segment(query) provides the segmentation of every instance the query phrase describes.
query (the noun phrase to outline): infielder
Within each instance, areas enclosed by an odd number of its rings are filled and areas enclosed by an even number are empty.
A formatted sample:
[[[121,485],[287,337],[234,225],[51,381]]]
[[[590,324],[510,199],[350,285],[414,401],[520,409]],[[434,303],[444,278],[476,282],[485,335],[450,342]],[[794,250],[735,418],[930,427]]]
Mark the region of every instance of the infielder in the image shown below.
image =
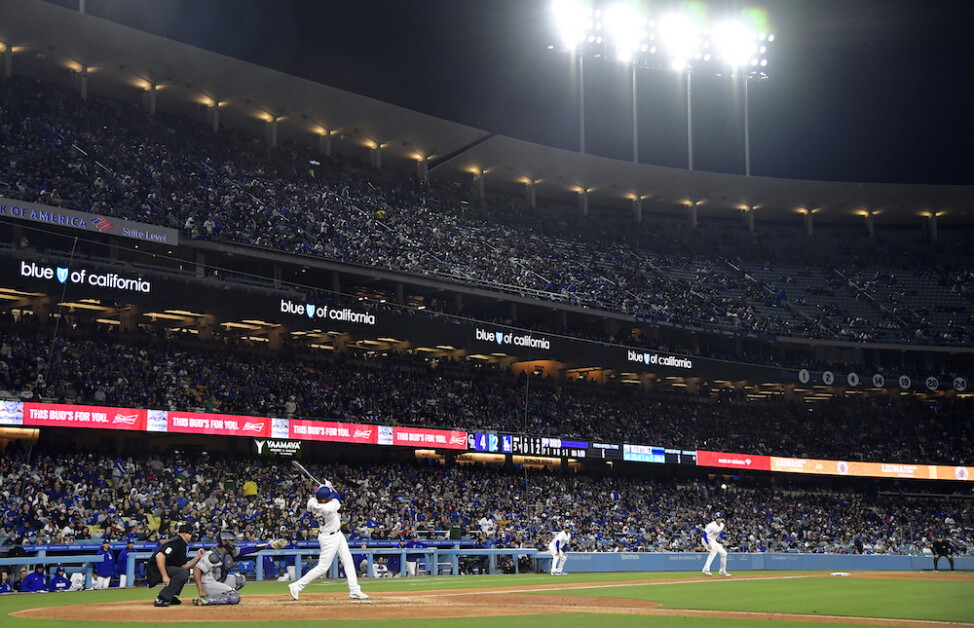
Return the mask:
[[[361,591],[346,537],[341,531],[341,519],[339,513],[341,507],[340,496],[332,488],[330,484],[319,486],[307,503],[307,510],[319,523],[319,532],[318,539],[321,550],[318,564],[307,572],[303,577],[288,586],[290,596],[298,601],[300,592],[312,581],[326,574],[336,554],[346,567],[345,572],[350,593],[349,598],[355,600],[366,600],[370,598]]]
[[[727,552],[723,545],[720,541],[724,538],[723,532],[725,527],[723,518],[721,512],[714,512],[714,520],[705,526],[703,536],[703,544],[710,552],[707,560],[703,568],[702,573],[711,577],[711,565],[716,555],[720,553],[720,567],[719,574],[723,576],[732,576],[726,571],[727,557]]]
[[[567,558],[566,550],[571,538],[569,522],[565,522],[560,530],[548,545],[548,550],[552,555],[552,560],[550,574],[554,576],[564,575],[563,571]]]
[[[239,592],[246,584],[246,578],[241,574],[232,572],[235,565],[234,559],[240,556],[252,553],[264,548],[281,549],[287,544],[283,539],[275,539],[264,546],[250,545],[237,547],[235,533],[226,530],[219,533],[217,547],[206,552],[193,569],[193,576],[200,595],[193,600],[193,605],[234,605],[239,603],[241,599]]]

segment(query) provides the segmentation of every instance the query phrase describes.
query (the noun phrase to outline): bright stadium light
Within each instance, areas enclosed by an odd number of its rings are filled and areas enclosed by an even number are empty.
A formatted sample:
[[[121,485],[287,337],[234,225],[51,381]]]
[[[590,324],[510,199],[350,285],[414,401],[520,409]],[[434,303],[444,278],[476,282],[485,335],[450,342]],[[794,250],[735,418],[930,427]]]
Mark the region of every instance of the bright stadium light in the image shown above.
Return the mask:
[[[645,29],[646,20],[633,5],[617,2],[608,7],[604,13],[603,19],[607,35],[615,49],[617,59],[625,63],[631,62],[635,53],[641,49],[643,37],[647,36]]]
[[[717,25],[713,31],[713,40],[718,53],[726,64],[735,69],[748,65],[760,52],[757,35],[744,23],[737,21],[728,21]]]
[[[555,20],[556,27],[563,44],[569,49],[574,49],[585,41],[592,26],[591,21],[592,10],[579,0],[554,0],[551,5]]]
[[[662,47],[669,57],[672,68],[676,70],[683,70],[701,47],[700,30],[686,14],[674,13],[663,17],[658,23],[658,34]]]

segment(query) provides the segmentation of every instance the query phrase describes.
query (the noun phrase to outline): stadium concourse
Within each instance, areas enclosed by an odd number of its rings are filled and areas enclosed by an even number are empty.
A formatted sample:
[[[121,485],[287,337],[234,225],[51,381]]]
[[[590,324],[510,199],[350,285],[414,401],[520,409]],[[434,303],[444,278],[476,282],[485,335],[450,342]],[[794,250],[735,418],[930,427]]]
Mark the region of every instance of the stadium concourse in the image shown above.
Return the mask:
[[[0,89],[0,193],[6,197],[170,227],[193,239],[221,241],[438,278],[543,300],[632,315],[640,320],[717,331],[853,341],[966,346],[974,339],[974,312],[970,300],[974,284],[968,231],[943,229],[936,244],[925,243],[922,231],[890,230],[868,239],[857,229],[819,226],[813,240],[797,229],[768,223],[755,235],[742,227],[687,230],[682,221],[662,218],[635,225],[619,220],[532,209],[519,198],[493,194],[481,208],[463,185],[432,181],[427,184],[338,158],[327,158],[295,144],[269,150],[261,139],[227,127],[215,134],[207,124],[162,113],[150,117],[137,107],[89,95],[85,102],[73,90],[23,77],[12,77]]]

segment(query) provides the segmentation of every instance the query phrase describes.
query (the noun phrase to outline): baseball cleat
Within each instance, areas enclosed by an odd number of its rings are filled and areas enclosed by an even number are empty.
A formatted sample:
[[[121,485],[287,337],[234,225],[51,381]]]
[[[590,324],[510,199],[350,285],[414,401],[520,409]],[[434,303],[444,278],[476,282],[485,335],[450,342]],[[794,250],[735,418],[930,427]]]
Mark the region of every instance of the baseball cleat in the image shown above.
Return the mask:
[[[171,605],[170,602],[161,599],[161,598],[157,598],[154,602],[154,606],[157,607],[168,607]]]
[[[366,600],[370,599],[369,596],[362,592],[349,593],[349,598],[353,600]]]
[[[183,604],[182,603],[182,601],[177,597],[173,597],[173,598],[170,603],[170,604],[174,606]]]
[[[209,603],[209,598],[204,597],[202,598],[198,597],[193,599],[192,603],[196,606],[201,606],[210,604]]]
[[[294,586],[296,585],[292,584],[288,586],[289,593],[292,599],[296,601],[299,599],[299,590]]]
[[[707,570],[702,570],[702,572],[704,575],[711,576],[713,575],[711,571]]]
[[[732,575],[725,571],[721,571],[718,573],[722,576],[729,577]]]

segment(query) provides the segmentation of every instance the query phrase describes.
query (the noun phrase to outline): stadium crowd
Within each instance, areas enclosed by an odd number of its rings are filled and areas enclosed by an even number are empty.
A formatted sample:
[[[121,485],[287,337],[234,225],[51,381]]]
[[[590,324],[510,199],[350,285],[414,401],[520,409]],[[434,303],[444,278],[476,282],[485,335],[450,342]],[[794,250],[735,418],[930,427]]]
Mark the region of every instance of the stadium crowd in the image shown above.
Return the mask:
[[[939,495],[921,495],[791,490],[751,484],[724,490],[703,480],[657,480],[638,477],[568,474],[417,462],[314,464],[306,461],[319,476],[333,479],[343,499],[345,530],[353,547],[365,541],[418,537],[429,540],[446,539],[459,527],[461,538],[475,540],[479,547],[545,547],[557,526],[570,521],[574,551],[702,551],[700,529],[716,509],[728,520],[728,545],[741,552],[870,553],[922,554],[937,534],[944,533],[965,549],[974,541],[974,514],[965,500]],[[315,524],[304,508],[311,487],[284,462],[209,455],[114,456],[97,453],[34,452],[29,460],[25,449],[11,445],[0,463],[4,545],[78,543],[88,539],[155,541],[171,536],[181,522],[197,523],[202,539],[213,539],[222,529],[236,530],[243,540],[313,540]]]
[[[429,362],[406,354],[364,359],[345,354],[273,352],[188,339],[174,341],[152,336],[122,340],[118,335],[65,329],[56,337],[27,323],[15,323],[8,318],[0,322],[0,399],[27,400],[169,410],[191,410],[253,416],[295,417],[346,422],[453,428],[470,431],[499,431],[681,448],[814,458],[912,463],[969,464],[974,445],[971,401],[950,396],[936,403],[923,403],[911,397],[839,398],[816,404],[784,399],[759,402],[740,396],[713,396],[704,388],[698,394],[648,392],[635,387],[533,377],[530,385],[508,371],[490,370],[458,361]]]
[[[797,231],[766,225],[764,235],[724,227],[687,230],[677,221],[660,218],[635,226],[624,220],[580,216],[561,207],[535,210],[508,196],[490,196],[482,208],[462,186],[439,182],[424,184],[337,158],[326,158],[294,144],[269,150],[261,139],[227,127],[215,133],[203,123],[160,113],[152,117],[136,107],[91,96],[84,102],[72,90],[16,76],[0,89],[0,195],[172,227],[190,238],[216,240],[437,277],[544,299],[630,314],[641,320],[715,331],[902,343],[968,345],[974,340],[974,309],[970,301],[970,254],[963,234],[943,234],[937,247],[919,244],[911,234],[892,233],[874,240],[847,230],[820,229],[813,240]]]

